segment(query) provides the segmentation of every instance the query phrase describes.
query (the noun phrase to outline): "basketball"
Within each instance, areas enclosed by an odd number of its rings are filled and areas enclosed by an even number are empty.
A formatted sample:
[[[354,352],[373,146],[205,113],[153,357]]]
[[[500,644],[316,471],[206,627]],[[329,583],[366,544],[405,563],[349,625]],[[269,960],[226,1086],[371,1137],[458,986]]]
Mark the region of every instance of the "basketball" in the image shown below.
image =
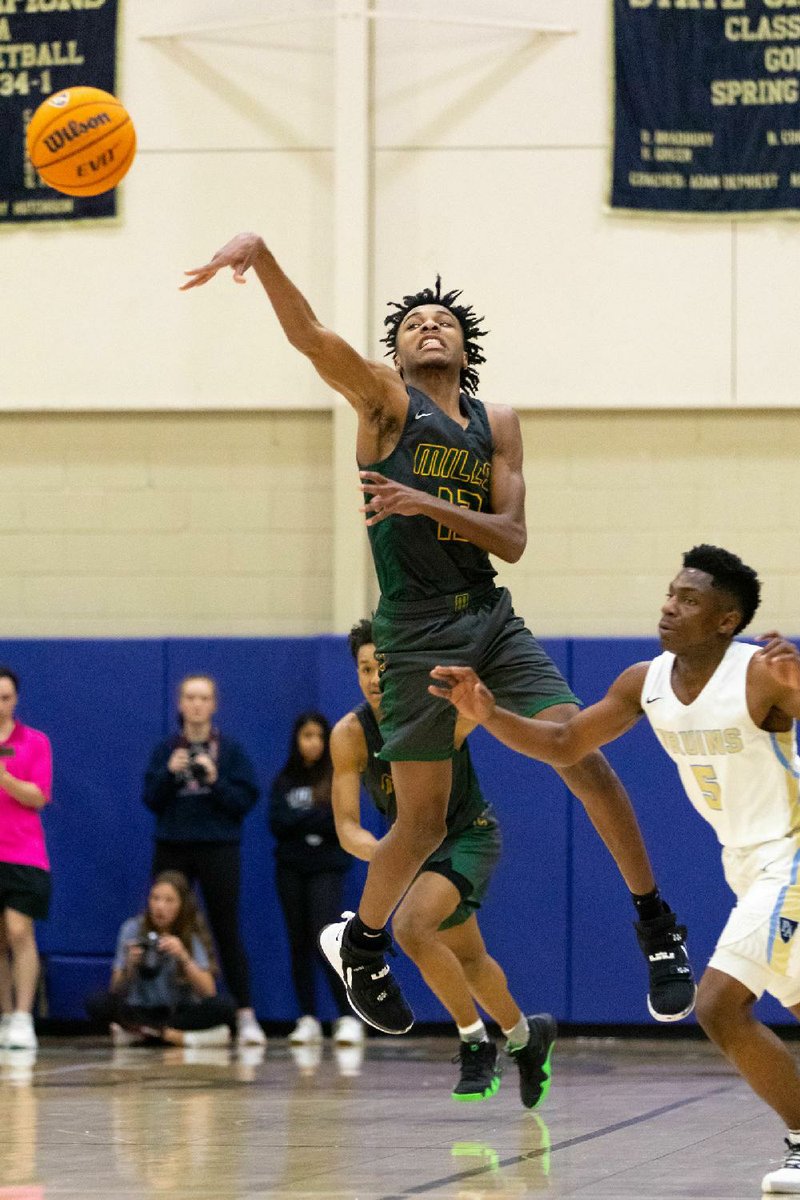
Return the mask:
[[[33,114],[27,129],[27,150],[32,164],[47,185],[60,192],[77,197],[99,195],[115,187],[128,171],[135,153],[136,135],[130,116],[120,101],[107,92],[89,86],[76,86],[55,93],[42,102]]]

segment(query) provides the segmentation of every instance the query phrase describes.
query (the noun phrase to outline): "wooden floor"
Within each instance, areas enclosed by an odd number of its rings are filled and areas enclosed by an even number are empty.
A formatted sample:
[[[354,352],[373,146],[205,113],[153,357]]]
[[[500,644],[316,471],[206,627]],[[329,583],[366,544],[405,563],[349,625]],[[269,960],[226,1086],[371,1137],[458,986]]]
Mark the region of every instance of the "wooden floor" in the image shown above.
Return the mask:
[[[782,1126],[706,1044],[563,1040],[555,1051],[553,1088],[539,1115],[519,1106],[514,1065],[509,1066],[498,1094],[490,1101],[459,1106],[449,1098],[456,1071],[449,1058],[457,1047],[447,1039],[370,1039],[362,1063],[356,1050],[335,1052],[327,1042],[316,1065],[313,1051],[292,1052],[283,1040],[240,1058],[223,1051],[116,1049],[85,1039],[44,1041],[34,1064],[24,1052],[0,1053],[0,1200],[156,1200],[235,1200],[286,1196],[333,1200],[400,1200],[401,1196],[472,1200],[499,1197],[580,1197],[584,1200],[735,1200],[760,1196],[760,1177],[781,1156]]]

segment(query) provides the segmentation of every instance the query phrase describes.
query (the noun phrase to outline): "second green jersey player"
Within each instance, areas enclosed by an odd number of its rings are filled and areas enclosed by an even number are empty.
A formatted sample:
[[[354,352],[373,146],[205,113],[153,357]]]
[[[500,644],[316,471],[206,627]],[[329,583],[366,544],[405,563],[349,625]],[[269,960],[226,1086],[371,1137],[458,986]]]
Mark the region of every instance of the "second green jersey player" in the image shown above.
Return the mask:
[[[443,842],[426,860],[394,914],[393,929],[397,941],[417,965],[425,981],[455,1021],[460,1037],[460,1077],[452,1095],[457,1101],[482,1100],[495,1094],[500,1082],[497,1047],[488,1034],[475,1002],[500,1026],[507,1038],[507,1050],[518,1069],[520,1095],[525,1108],[536,1108],[549,1092],[556,1023],[549,1013],[525,1016],[509,991],[504,969],[487,952],[476,917],[501,853],[500,829],[494,812],[482,794],[466,742],[457,749],[453,759],[453,782],[446,820],[447,834]],[[330,740],[334,770],[332,796],[337,833],[343,847],[368,863],[379,840],[361,824],[361,785],[391,825],[397,815],[391,767],[379,757],[384,743],[378,720],[382,698],[371,622],[362,619],[350,632],[349,645],[355,661],[364,702],[336,723]]]

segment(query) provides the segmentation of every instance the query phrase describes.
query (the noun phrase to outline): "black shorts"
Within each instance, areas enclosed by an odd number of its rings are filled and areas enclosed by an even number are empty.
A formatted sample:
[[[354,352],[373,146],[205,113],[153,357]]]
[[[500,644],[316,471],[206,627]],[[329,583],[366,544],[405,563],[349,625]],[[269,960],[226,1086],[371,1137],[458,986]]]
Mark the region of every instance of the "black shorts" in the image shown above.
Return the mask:
[[[428,693],[430,671],[434,665],[471,665],[497,698],[499,705],[523,716],[533,716],[549,706],[580,703],[551,659],[514,611],[508,589],[491,586],[476,592],[405,604],[381,600],[372,623],[381,676],[382,697],[380,730],[385,743],[379,757],[386,761],[436,761],[452,757],[456,711],[450,703]]]
[[[0,862],[0,910],[12,909],[36,920],[46,919],[49,912],[51,889],[51,876],[49,871],[33,866]]]

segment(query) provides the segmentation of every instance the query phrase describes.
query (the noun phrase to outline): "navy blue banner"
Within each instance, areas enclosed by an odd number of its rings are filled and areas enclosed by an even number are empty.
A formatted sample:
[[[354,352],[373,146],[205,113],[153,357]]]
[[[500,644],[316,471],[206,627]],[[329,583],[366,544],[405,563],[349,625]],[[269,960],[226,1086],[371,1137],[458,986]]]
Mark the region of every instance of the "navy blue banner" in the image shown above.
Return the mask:
[[[800,0],[614,0],[615,126],[610,206],[638,212],[719,215],[800,211]]]
[[[35,110],[49,94],[77,85],[93,86],[115,95],[116,73],[117,0],[0,0],[0,223],[12,223],[109,218],[116,217],[116,190],[94,197],[74,197],[61,194],[45,184],[28,161],[25,145],[26,128]]]

